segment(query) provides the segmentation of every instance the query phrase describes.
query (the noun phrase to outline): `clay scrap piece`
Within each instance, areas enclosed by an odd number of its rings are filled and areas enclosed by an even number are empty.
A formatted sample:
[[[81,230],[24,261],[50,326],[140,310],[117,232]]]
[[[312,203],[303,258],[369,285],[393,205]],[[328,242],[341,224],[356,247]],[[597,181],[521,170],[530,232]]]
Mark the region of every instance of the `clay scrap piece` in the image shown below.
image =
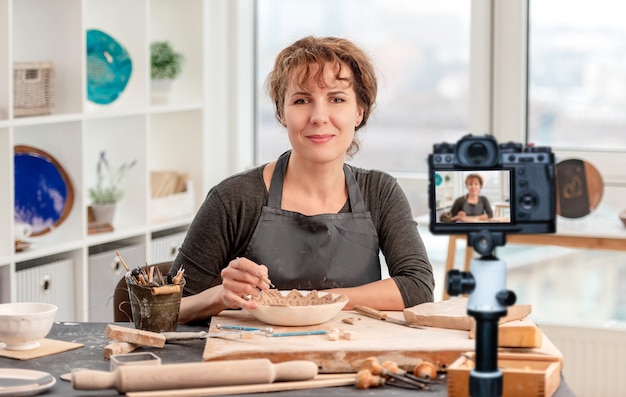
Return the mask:
[[[279,290],[271,289],[264,292],[257,297],[252,297],[252,300],[256,302],[260,305],[271,306],[305,306],[324,305],[339,302],[347,299],[347,297],[342,295],[338,296],[334,296],[333,294],[325,293],[321,294],[314,290],[306,294],[294,289],[288,292],[286,295]]]

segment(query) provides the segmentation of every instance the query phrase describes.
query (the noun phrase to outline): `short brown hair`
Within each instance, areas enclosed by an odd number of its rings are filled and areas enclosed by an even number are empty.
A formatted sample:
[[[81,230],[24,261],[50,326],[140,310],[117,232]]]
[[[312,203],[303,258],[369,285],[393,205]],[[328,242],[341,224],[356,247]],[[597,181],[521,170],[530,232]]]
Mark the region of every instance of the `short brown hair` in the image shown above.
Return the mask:
[[[483,181],[482,177],[478,174],[472,173],[473,174],[468,174],[465,180],[465,184],[467,187],[467,185],[471,179],[477,179],[481,187],[483,186]]]
[[[377,91],[377,81],[373,65],[368,55],[351,41],[345,39],[333,37],[319,37],[308,36],[299,40],[282,50],[276,58],[273,70],[269,74],[266,81],[266,87],[275,107],[275,115],[279,122],[283,123],[284,102],[287,87],[294,76],[300,84],[304,85],[310,76],[310,65],[318,65],[318,70],[313,77],[320,85],[324,83],[323,77],[324,67],[329,63],[334,64],[335,79],[347,81],[353,88],[356,94],[358,105],[362,106],[364,110],[362,122],[356,127],[356,131],[365,125],[371,112],[375,106]],[[355,133],[355,137],[346,153],[351,156],[359,151],[359,143]],[[344,64],[348,66],[352,72],[352,78],[348,79],[339,76]],[[298,76],[293,75],[294,71],[303,66],[305,66]]]

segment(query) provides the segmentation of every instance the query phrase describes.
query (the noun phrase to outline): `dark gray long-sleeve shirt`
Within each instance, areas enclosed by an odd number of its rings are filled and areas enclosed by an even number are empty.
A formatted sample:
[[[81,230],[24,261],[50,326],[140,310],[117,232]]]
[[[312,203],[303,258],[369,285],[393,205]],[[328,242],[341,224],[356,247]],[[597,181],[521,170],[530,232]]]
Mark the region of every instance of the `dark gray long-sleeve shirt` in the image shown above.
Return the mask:
[[[193,221],[172,267],[176,270],[182,265],[185,270],[185,296],[196,294],[210,287],[221,284],[220,272],[229,262],[237,257],[243,257],[261,214],[261,209],[267,202],[268,195],[263,178],[263,166],[229,177],[211,189]],[[385,258],[391,278],[396,282],[407,308],[425,302],[433,301],[434,277],[423,242],[418,232],[407,198],[395,179],[384,172],[351,167],[362,193],[366,209],[370,214],[378,234],[381,251]],[[348,201],[340,212],[350,212]]]

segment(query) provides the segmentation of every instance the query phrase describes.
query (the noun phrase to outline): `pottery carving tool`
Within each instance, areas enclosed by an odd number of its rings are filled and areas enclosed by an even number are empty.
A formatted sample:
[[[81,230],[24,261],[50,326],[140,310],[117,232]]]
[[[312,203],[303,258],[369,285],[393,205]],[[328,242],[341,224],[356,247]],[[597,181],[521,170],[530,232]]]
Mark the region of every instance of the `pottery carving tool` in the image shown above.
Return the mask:
[[[324,335],[329,333],[329,331],[325,330],[309,330],[305,331],[301,331],[279,332],[274,332],[267,335],[267,336],[274,337],[282,337],[297,336],[318,335]]]
[[[216,324],[217,329],[231,330],[246,331],[256,331],[260,334],[263,334],[267,336],[276,337],[298,336],[315,335],[324,335],[330,332],[326,330],[311,330],[299,331],[279,332],[275,332],[272,327],[261,328],[255,327],[242,326],[234,325],[228,325]]]
[[[384,321],[391,323],[408,327],[422,329],[422,327],[417,325],[409,324],[402,320],[396,319],[387,315],[387,313],[365,306],[358,305],[353,307],[353,310],[368,317]]]
[[[108,345],[109,352],[105,349],[105,359],[107,354],[110,356],[113,349],[121,349],[117,352],[125,352],[121,350],[131,348],[135,349],[139,346],[146,346],[159,348],[163,348],[165,344],[177,341],[210,338],[225,338],[230,339],[238,337],[242,338],[245,336],[257,334],[262,331],[219,332],[219,333],[211,334],[205,331],[195,332],[164,332],[160,333],[121,326],[113,324],[108,324],[104,333],[108,338],[129,345],[118,345],[114,344]],[[271,334],[266,335],[271,336]]]
[[[258,327],[254,327],[235,325],[229,325],[217,324],[215,325],[217,329],[231,330],[244,331],[260,331],[266,333],[273,333],[273,328],[271,327],[260,328]]]
[[[157,366],[121,366],[110,372],[106,371],[85,370],[71,373],[72,387],[77,390],[91,390],[114,389],[121,393],[136,391],[154,391],[159,390],[195,388],[214,386],[241,385],[248,384],[268,384],[278,381],[300,381],[313,379],[318,373],[318,367],[315,362],[302,360],[291,361],[275,364],[267,359],[247,359],[243,360],[230,360],[215,362],[164,364]]]
[[[195,332],[163,332],[159,334],[163,335],[166,339],[166,343],[177,341],[198,339],[215,338],[222,338],[227,339],[240,338],[244,339],[246,338],[250,338],[257,334],[265,335],[264,331],[248,330],[249,331],[226,332],[210,333],[205,331]]]

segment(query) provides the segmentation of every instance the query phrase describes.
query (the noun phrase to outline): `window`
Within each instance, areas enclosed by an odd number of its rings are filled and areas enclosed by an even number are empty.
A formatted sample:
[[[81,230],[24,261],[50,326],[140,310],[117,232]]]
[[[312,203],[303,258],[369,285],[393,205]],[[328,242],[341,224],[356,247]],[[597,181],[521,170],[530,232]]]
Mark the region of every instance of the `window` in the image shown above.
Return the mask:
[[[530,5],[529,58],[529,119],[528,124],[530,141],[546,145],[570,148],[626,151],[626,65],[626,27],[623,16],[626,12],[626,4],[609,0],[591,2],[560,0],[532,1]]]
[[[379,85],[378,104],[366,127],[360,131],[362,143],[360,152],[349,162],[354,165],[390,171],[425,172],[427,154],[431,152],[433,143],[444,141],[455,142],[468,132],[469,27],[471,2],[463,0],[429,1],[400,0],[257,0],[257,133],[256,164],[275,160],[288,146],[286,132],[274,118],[274,111],[263,84],[276,56],[280,50],[299,38],[308,35],[322,36],[331,35],[349,38],[368,51],[378,69]]]
[[[626,25],[623,20],[625,6],[609,0],[593,2],[557,0],[475,1],[459,0],[256,0],[256,143],[255,164],[275,160],[288,146],[286,133],[274,118],[274,111],[262,84],[277,54],[282,48],[305,35],[335,35],[350,38],[369,52],[378,68],[380,88],[377,107],[361,136],[363,141],[362,149],[350,163],[368,168],[382,169],[398,176],[417,216],[427,213],[426,160],[434,142],[455,142],[469,131],[478,134],[491,132],[502,142],[527,140],[537,145],[553,147],[558,160],[570,157],[584,158],[597,166],[603,177],[605,186],[601,204],[591,216],[574,221],[559,219],[559,223],[580,229],[595,230],[597,217],[610,219],[619,225],[618,211],[626,208],[623,199],[626,194],[626,79]],[[498,250],[498,256],[508,264],[508,287],[518,294],[518,302],[533,304],[533,315],[537,321],[586,322],[626,321],[626,260],[622,252],[570,249],[542,246],[508,245]],[[419,229],[426,243],[437,281],[436,298],[441,296],[444,276],[441,271],[446,254],[447,236],[431,236],[425,226]]]
[[[617,214],[624,206],[623,199],[626,189],[626,133],[626,28],[622,16],[626,10],[626,5],[608,0],[592,2],[557,0],[531,0],[529,5],[528,60],[528,116],[527,125],[529,141],[552,147],[560,160],[572,157],[588,160],[599,169],[604,181],[603,197],[600,206],[588,217],[573,220],[559,219],[557,229],[562,231],[575,230],[596,233],[611,233],[612,229],[603,230],[601,225],[609,224],[615,226],[613,233],[621,231]],[[623,252],[571,249],[551,247],[518,247],[505,247],[509,265],[509,282],[522,301],[533,303],[533,316],[546,321],[578,322],[590,324],[626,320],[626,294],[623,286],[626,282],[626,259]]]

